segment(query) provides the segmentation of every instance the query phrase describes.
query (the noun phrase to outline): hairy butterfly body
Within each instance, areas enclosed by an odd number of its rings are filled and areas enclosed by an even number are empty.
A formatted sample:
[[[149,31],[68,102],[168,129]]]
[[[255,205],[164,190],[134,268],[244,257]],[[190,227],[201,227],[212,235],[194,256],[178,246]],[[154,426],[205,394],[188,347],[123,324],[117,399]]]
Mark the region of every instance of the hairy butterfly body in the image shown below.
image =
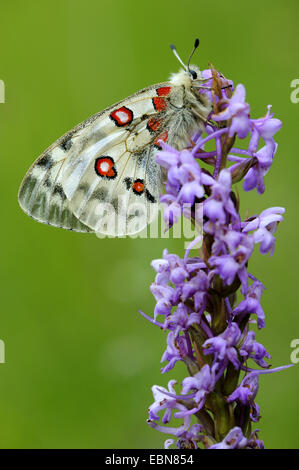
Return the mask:
[[[154,160],[161,141],[166,142],[179,150],[188,144],[188,137],[202,126],[211,110],[212,105],[206,94],[199,92],[204,82],[197,67],[187,67],[171,77],[170,81],[151,86],[91,117],[60,138],[39,157],[26,174],[19,191],[19,202],[24,212],[40,222],[71,230],[82,232],[95,232],[113,236],[123,236],[140,232],[156,215],[163,179],[162,169]]]

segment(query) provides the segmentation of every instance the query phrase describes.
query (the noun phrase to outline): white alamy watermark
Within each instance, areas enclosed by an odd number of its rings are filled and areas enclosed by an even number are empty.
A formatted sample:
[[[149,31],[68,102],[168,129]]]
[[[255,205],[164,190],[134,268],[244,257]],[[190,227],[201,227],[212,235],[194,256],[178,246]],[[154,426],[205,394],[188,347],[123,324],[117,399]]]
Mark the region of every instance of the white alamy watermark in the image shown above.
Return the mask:
[[[0,339],[0,363],[5,363],[5,345],[4,341]]]
[[[4,81],[0,79],[0,103],[5,103],[5,85]]]
[[[290,95],[290,99],[293,104],[295,104],[299,103],[299,79],[293,79],[290,84],[290,87],[294,89],[293,90]]]
[[[290,357],[290,361],[294,364],[297,364],[299,361],[299,339],[293,339],[291,342],[290,347],[293,348],[293,352],[292,350]]]
[[[93,215],[96,227],[95,228],[96,235],[100,238],[108,237],[155,238],[177,238],[184,239],[186,249],[190,242],[196,240],[196,244],[192,248],[199,248],[202,243],[203,207],[203,203],[197,203],[192,205],[187,203],[181,205],[174,203],[169,207],[156,203],[135,202],[128,205],[125,196],[120,196],[113,204],[109,203],[103,203],[98,205]]]

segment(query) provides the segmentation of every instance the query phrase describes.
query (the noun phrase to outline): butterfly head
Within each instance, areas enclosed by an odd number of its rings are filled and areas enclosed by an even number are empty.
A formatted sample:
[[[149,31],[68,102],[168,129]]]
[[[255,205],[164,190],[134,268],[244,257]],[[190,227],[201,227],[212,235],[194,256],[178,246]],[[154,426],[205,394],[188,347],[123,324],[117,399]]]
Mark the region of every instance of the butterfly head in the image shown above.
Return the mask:
[[[190,61],[195,51],[199,45],[199,41],[198,37],[195,41],[193,49],[190,55],[186,66],[183,61],[182,61],[174,45],[170,45],[171,48],[174,54],[184,68],[177,73],[171,76],[171,81],[174,85],[178,86],[183,85],[187,87],[193,87],[200,86],[202,80],[201,73],[198,67],[194,65],[190,65]]]
[[[198,67],[194,65],[190,65],[190,69],[182,69],[177,73],[172,74],[170,78],[171,83],[175,86],[179,86],[183,85],[187,88],[195,87],[199,86],[202,82],[202,78],[201,73]]]

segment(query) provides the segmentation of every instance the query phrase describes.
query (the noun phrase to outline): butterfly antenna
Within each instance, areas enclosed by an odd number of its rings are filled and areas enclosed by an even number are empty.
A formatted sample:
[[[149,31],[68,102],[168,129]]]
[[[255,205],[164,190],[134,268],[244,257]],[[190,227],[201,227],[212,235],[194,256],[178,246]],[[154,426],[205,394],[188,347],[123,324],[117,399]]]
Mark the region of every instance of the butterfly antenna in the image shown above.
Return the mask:
[[[171,43],[170,47],[176,57],[181,64],[187,72],[188,68],[184,63],[180,57],[177,51],[175,46],[172,44]]]
[[[192,57],[194,53],[198,47],[200,43],[199,39],[197,38],[196,37],[193,49],[190,55],[188,60],[187,67],[188,71],[190,71],[190,62]]]

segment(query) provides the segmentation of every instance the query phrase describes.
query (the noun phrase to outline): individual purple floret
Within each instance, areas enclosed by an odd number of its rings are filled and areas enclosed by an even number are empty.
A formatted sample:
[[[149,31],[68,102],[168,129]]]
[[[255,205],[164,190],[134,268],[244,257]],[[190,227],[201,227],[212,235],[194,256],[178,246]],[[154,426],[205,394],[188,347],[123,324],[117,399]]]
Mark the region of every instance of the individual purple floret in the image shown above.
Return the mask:
[[[261,195],[265,189],[264,177],[271,167],[277,148],[274,136],[281,126],[281,122],[270,114],[270,105],[265,116],[256,120],[251,117],[244,85],[237,85],[233,93],[234,85],[212,67],[202,73],[206,87],[201,90],[211,98],[213,109],[204,127],[189,139],[193,146],[179,151],[163,143],[156,160],[166,171],[165,193],[160,197],[164,207],[164,218],[167,231],[183,214],[198,233],[182,257],[164,250],[162,258],[151,261],[156,276],[151,289],[156,301],[152,317],[140,312],[150,322],[166,333],[166,348],[162,356],[162,375],[172,371],[177,362],[183,363],[187,370],[185,378],[179,384],[174,380],[169,381],[168,389],[153,385],[154,403],[150,406],[148,424],[168,437],[163,447],[221,449],[264,449],[264,442],[258,438],[258,429],[252,430],[252,424],[260,420],[260,411],[256,401],[259,385],[259,375],[282,371],[290,366],[271,368],[270,355],[264,346],[256,340],[256,332],[251,328],[256,322],[258,329],[265,328],[265,314],[261,302],[264,285],[251,272],[251,257],[256,244],[261,254],[274,253],[275,233],[285,211],[282,207],[270,207],[259,214],[243,219],[236,184],[242,181],[245,192],[255,188]],[[246,138],[247,145],[235,143]],[[197,243],[201,238],[203,243],[199,250]],[[199,225],[198,214],[203,217]]]
[[[232,181],[231,173],[227,170],[223,169],[220,173],[218,177],[211,186],[211,196],[205,200],[204,205],[204,214],[210,221],[214,223],[218,221],[220,224],[225,224],[228,216],[237,221],[238,217],[236,209],[230,197]]]
[[[258,343],[255,339],[256,335],[254,331],[249,331],[242,342],[240,347],[239,352],[243,360],[247,361],[249,359],[253,359],[260,367],[264,368],[268,368],[269,366],[265,360],[265,358],[271,359],[271,357],[262,344]]]
[[[275,239],[274,234],[277,228],[278,223],[282,221],[283,219],[282,215],[285,211],[285,209],[281,207],[274,207],[265,210],[258,216],[249,218],[251,220],[246,221],[242,224],[243,228],[242,229],[243,233],[254,231],[253,236],[255,243],[260,243],[260,251],[263,255],[269,252],[273,255],[275,243]]]
[[[213,360],[213,364],[223,364],[228,365],[229,362],[231,362],[236,370],[240,367],[240,363],[236,347],[240,340],[241,336],[241,332],[236,322],[231,322],[224,331],[224,332],[207,340],[203,343],[204,353],[205,355],[212,354],[214,358]]]
[[[209,447],[211,449],[241,449],[246,447],[247,446],[248,440],[244,436],[241,428],[236,426],[228,432],[228,433],[222,441]]]
[[[184,434],[188,429],[192,420],[188,414],[185,415],[183,425],[173,428],[163,426],[157,423],[160,419],[158,414],[161,410],[164,412],[162,420],[163,425],[167,424],[171,419],[174,410],[183,411],[187,411],[187,408],[182,404],[178,403],[176,399],[171,397],[167,396],[167,390],[157,386],[152,387],[153,394],[155,401],[149,408],[149,415],[148,424],[152,427],[164,433],[171,434],[175,436],[180,436]],[[173,381],[169,381],[168,388],[171,393],[175,393],[173,388],[177,381],[171,380]]]
[[[183,411],[177,414],[178,417],[183,417],[187,415],[196,413],[198,411],[203,407],[205,403],[206,397],[214,388],[215,384],[215,373],[213,369],[209,365],[205,364],[193,377],[187,377],[183,380],[182,385],[182,394],[185,395],[191,390],[195,392],[193,397],[194,407],[187,411]]]
[[[272,164],[275,153],[276,153],[277,145],[273,143],[269,143],[260,149],[254,154],[256,162],[249,170],[247,174],[244,179],[243,187],[245,191],[249,191],[256,188],[259,194],[262,194],[265,190],[264,177],[268,172]]]
[[[255,280],[250,287],[248,291],[245,296],[245,299],[241,301],[237,307],[233,310],[233,314],[239,322],[245,318],[243,317],[253,314],[257,315],[257,323],[259,328],[263,328],[265,325],[265,315],[260,303],[260,301],[264,287],[261,281]]]
[[[220,121],[227,121],[231,119],[231,124],[229,129],[228,134],[231,137],[237,134],[239,138],[245,138],[251,130],[251,122],[249,116],[250,107],[245,101],[245,97],[246,93],[245,88],[242,84],[238,84],[232,97],[232,98],[227,100],[227,105],[224,110],[212,116],[212,119],[217,122]]]

